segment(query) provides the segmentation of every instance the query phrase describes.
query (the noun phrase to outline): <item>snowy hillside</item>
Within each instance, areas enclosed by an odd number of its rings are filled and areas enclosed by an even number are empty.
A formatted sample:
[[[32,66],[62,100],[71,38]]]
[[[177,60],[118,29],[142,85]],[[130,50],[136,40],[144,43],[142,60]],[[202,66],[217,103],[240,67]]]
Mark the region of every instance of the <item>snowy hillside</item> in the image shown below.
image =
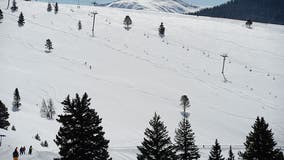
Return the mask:
[[[133,160],[136,156],[136,146],[140,144],[144,136],[144,131],[155,112],[159,113],[166,125],[172,138],[181,118],[179,102],[181,95],[185,94],[189,96],[191,102],[190,115],[190,121],[196,136],[196,144],[210,146],[217,137],[223,146],[232,145],[235,153],[242,149],[245,138],[257,116],[264,116],[275,134],[275,139],[280,146],[284,146],[284,51],[284,26],[255,23],[252,29],[247,29],[242,21],[219,19],[172,14],[101,7],[68,5],[60,5],[58,14],[46,11],[47,7],[46,3],[18,1],[19,10],[13,13],[6,9],[6,0],[0,0],[0,7],[3,12],[4,18],[0,24],[0,99],[9,109],[10,117],[9,122],[16,127],[16,131],[0,131],[8,136],[3,139],[3,145],[0,149],[0,160],[10,159],[12,151],[16,146],[27,145],[33,145],[35,153],[31,158],[27,156],[24,160],[35,159],[45,160],[57,156],[58,149],[53,141],[60,125],[54,120],[48,120],[40,117],[40,105],[43,98],[50,98],[54,100],[57,114],[62,114],[62,105],[60,104],[69,93],[73,98],[76,92],[82,95],[86,91],[92,99],[92,105],[103,119],[103,125],[106,136],[110,141],[110,153],[114,160]],[[12,112],[11,107],[14,89],[19,88],[22,106],[19,112]],[[220,54],[229,54],[226,63],[225,73],[229,82],[225,83],[221,74],[222,62]],[[128,31],[124,29],[123,20],[126,15],[130,16],[133,22],[132,28]],[[95,30],[95,37],[91,36],[92,17],[90,11],[97,11]],[[41,147],[38,141],[33,138],[37,133],[50,144],[48,148]],[[47,38],[53,42],[54,50],[50,53],[45,53],[44,45]],[[166,35],[163,39],[159,37],[157,29],[162,21],[166,28]],[[18,27],[17,20],[22,11],[26,22],[23,27]],[[202,159],[208,159],[208,149],[201,149]],[[77,30],[78,19],[82,22],[82,30]],[[223,154],[227,154],[226,148]]]
[[[180,13],[186,13],[190,12],[197,11],[198,7],[197,6],[193,6],[186,3],[181,0],[117,0],[119,1],[115,1],[108,4],[107,7],[121,8],[130,9],[140,10],[155,11],[161,12]]]

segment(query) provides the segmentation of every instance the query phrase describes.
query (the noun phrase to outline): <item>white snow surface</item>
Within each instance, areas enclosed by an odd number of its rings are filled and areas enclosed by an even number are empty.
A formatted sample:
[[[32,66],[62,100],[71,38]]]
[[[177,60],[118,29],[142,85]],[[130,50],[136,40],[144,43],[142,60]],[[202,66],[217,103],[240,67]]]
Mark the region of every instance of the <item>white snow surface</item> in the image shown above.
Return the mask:
[[[24,160],[35,159],[43,160],[58,156],[58,149],[53,141],[60,125],[56,120],[48,120],[40,117],[40,105],[43,98],[50,98],[54,99],[57,115],[62,113],[62,101],[70,94],[73,98],[76,92],[82,95],[85,91],[92,99],[92,105],[103,119],[103,126],[106,133],[106,138],[110,140],[110,153],[114,160],[122,160],[135,159],[137,151],[136,146],[141,144],[144,136],[144,131],[155,112],[161,115],[173,140],[175,130],[181,118],[181,108],[179,104],[180,97],[184,94],[188,95],[191,103],[189,119],[198,145],[205,145],[205,149],[201,149],[202,159],[207,159],[210,146],[217,138],[223,147],[231,145],[236,153],[241,149],[246,137],[257,116],[263,116],[273,130],[275,139],[280,147],[284,145],[284,45],[284,26],[254,23],[253,29],[249,29],[244,26],[244,21],[199,17],[176,14],[129,10],[102,7],[66,5],[59,4],[59,13],[46,12],[47,4],[38,2],[29,2],[18,0],[19,11],[13,13],[6,9],[6,0],[0,0],[0,7],[5,17],[0,24],[0,98],[8,107],[10,116],[9,122],[16,127],[16,131],[11,131],[10,126],[8,131],[0,130],[0,134],[5,134],[0,151],[0,160],[7,160],[11,158],[12,150],[16,147],[33,145],[35,151],[33,156],[25,156]],[[22,105],[19,112],[12,112],[11,107],[15,87],[19,88]],[[228,54],[225,67],[225,73],[229,82],[225,83],[221,74],[222,60],[221,54]],[[124,29],[123,20],[126,15],[131,16],[133,23],[132,28],[128,31]],[[45,53],[44,43],[49,38],[53,43],[54,50],[50,53]],[[158,34],[157,28],[163,21],[166,28],[166,36],[162,39]],[[94,37],[91,36],[92,17],[90,11],[97,11]],[[40,147],[40,142],[34,139],[37,132],[43,140],[48,140],[49,148]],[[24,27],[18,27],[17,22],[20,11],[24,13],[25,23]],[[78,20],[82,21],[83,30],[78,31],[77,27]],[[222,154],[227,155],[226,148]]]
[[[119,0],[117,1],[111,2],[111,3],[107,5],[107,7],[122,8],[128,9],[143,10],[161,12],[180,13],[187,13],[199,10],[197,6],[190,5],[186,3],[181,0]]]

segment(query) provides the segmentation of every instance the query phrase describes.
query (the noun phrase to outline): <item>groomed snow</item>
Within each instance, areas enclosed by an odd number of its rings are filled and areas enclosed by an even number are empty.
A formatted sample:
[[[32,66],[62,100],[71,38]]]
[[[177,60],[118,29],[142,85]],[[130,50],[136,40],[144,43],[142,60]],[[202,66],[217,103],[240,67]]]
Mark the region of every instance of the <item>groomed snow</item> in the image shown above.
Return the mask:
[[[57,156],[58,149],[53,141],[60,125],[54,120],[48,120],[40,117],[40,106],[42,99],[53,98],[58,115],[62,113],[62,105],[60,104],[69,93],[72,98],[77,92],[81,95],[86,91],[92,99],[92,105],[103,119],[103,126],[107,137],[110,141],[110,153],[114,160],[136,159],[136,146],[140,144],[143,139],[145,128],[155,112],[161,115],[167,126],[172,139],[181,116],[179,102],[181,95],[185,94],[189,96],[191,102],[190,115],[190,120],[193,130],[196,134],[196,143],[208,148],[217,138],[224,147],[232,144],[235,154],[241,149],[243,142],[257,116],[263,116],[273,130],[275,139],[280,147],[284,145],[284,52],[284,26],[254,23],[253,29],[247,29],[242,21],[189,16],[184,15],[86,6],[79,8],[74,5],[65,5],[59,4],[59,11],[57,15],[46,11],[47,3],[31,2],[16,0],[20,10],[13,13],[6,9],[6,0],[0,0],[0,7],[5,17],[0,25],[0,98],[9,109],[10,117],[9,121],[16,127],[17,131],[0,131],[8,136],[3,139],[3,144],[0,148],[0,159],[6,160],[11,158],[12,150],[17,146],[26,145],[33,145],[35,152],[34,156],[26,156],[24,160],[35,159],[42,159]],[[22,106],[20,112],[11,112],[11,106],[15,87],[19,88]],[[222,59],[219,54],[229,54],[226,64],[225,73],[230,82],[224,83],[221,75]],[[131,16],[133,23],[132,28],[128,31],[123,28],[123,20],[126,15]],[[95,30],[95,37],[91,36],[92,17],[88,14],[92,11],[97,11]],[[54,50],[50,54],[45,53],[44,43],[49,38],[53,43]],[[49,148],[41,148],[40,143],[33,138],[38,132],[42,140],[48,140]],[[166,28],[166,35],[163,39],[159,37],[157,29],[162,21]],[[25,17],[25,26],[20,28],[17,24],[18,17],[21,10]],[[208,149],[201,149],[202,159],[208,159]],[[77,27],[78,20],[82,21],[83,29],[78,32]],[[222,154],[227,155],[227,149]]]

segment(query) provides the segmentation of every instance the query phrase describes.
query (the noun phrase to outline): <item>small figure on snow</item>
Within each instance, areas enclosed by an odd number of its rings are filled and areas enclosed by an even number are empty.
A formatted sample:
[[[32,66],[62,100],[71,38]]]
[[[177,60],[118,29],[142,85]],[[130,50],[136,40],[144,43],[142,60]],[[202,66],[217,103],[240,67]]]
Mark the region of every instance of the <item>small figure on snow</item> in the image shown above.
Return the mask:
[[[161,22],[159,29],[159,35],[162,37],[164,37],[165,33],[165,28],[163,24],[163,22]]]
[[[29,149],[28,154],[31,155],[32,153],[32,146],[30,146]]]
[[[16,147],[13,153],[13,160],[18,160],[19,154],[18,150],[17,149],[19,148]]]

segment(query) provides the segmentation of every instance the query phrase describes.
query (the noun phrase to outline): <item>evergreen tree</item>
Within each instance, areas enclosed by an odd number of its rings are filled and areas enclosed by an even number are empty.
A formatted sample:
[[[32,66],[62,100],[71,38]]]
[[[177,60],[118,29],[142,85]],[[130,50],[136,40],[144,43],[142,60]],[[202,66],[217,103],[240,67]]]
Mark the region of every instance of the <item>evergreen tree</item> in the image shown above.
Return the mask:
[[[80,19],[78,22],[78,30],[81,30],[82,29],[82,25]]]
[[[164,23],[161,23],[159,29],[159,34],[162,38],[165,34],[165,28],[163,24]]]
[[[21,106],[20,100],[21,100],[18,89],[17,87],[14,92],[14,99],[12,105],[13,108],[11,109],[14,111],[18,111],[20,106]]]
[[[50,12],[52,11],[52,7],[50,3],[48,3],[47,11]]]
[[[254,159],[261,160],[278,160],[282,158],[283,160],[283,155],[279,149],[277,149],[273,148],[278,144],[274,141],[272,130],[268,128],[269,124],[265,122],[264,118],[262,116],[261,118],[257,117],[256,121],[252,127],[253,129],[246,138],[246,142],[244,143],[245,147],[245,151],[243,153],[241,152],[238,154],[245,160],[250,160]]]
[[[17,5],[15,0],[13,0],[11,10],[13,12],[17,11],[18,9]]]
[[[45,52],[50,53],[52,49],[53,49],[51,40],[49,39],[46,40],[45,48],[48,50]]]
[[[75,98],[71,100],[68,94],[67,98],[61,103],[64,105],[64,114],[59,116],[57,121],[62,124],[56,137],[55,142],[59,147],[59,155],[61,156],[60,160],[109,160],[108,147],[109,141],[104,138],[103,128],[101,125],[102,119],[100,118],[95,110],[90,108],[90,99],[86,93],[85,93],[81,99],[77,93]]]
[[[7,109],[4,103],[2,103],[1,99],[0,102],[0,128],[3,129],[7,130],[7,129],[10,124],[8,120],[9,116],[8,110]]]
[[[19,16],[18,22],[18,26],[20,26],[20,27],[24,25],[25,22],[24,17],[22,11]]]
[[[177,152],[178,160],[192,160],[200,158],[199,150],[197,146],[195,144],[194,136],[194,132],[192,131],[191,126],[189,122],[189,120],[184,117],[182,121],[179,124],[179,128],[175,131],[176,135],[175,137],[176,147]]]
[[[46,103],[46,102],[43,98],[41,107],[40,111],[41,117],[46,118],[48,113],[48,109]]]
[[[57,14],[58,12],[58,3],[56,1],[54,9],[54,13]]]
[[[126,29],[130,29],[130,27],[129,27],[132,23],[132,21],[130,17],[130,16],[127,15],[125,18],[123,23],[124,23]]]
[[[0,10],[0,23],[3,18],[3,13],[1,9]]]
[[[16,129],[14,125],[12,125],[11,130],[16,131]]]
[[[230,146],[228,155],[229,155],[228,159],[226,160],[234,160],[234,155],[232,151],[232,147]]]
[[[210,150],[209,160],[225,160],[221,154],[222,150],[221,152],[221,148],[220,143],[219,145],[217,138],[215,141],[215,145],[213,145],[211,151]]]
[[[52,100],[53,99],[48,99],[47,104],[48,102],[47,109],[47,118],[49,119],[53,119],[54,114],[55,116],[55,111],[54,104]]]
[[[155,113],[155,114],[152,120],[151,119],[149,123],[151,127],[152,128],[146,128],[145,132],[144,133],[146,137],[144,139],[142,143],[142,146],[137,147],[140,153],[138,154],[137,155],[137,159],[140,160],[175,160],[176,158],[174,147],[171,142],[170,138],[168,135],[168,131],[166,130],[166,126],[163,124],[165,123],[160,120],[160,116]]]

